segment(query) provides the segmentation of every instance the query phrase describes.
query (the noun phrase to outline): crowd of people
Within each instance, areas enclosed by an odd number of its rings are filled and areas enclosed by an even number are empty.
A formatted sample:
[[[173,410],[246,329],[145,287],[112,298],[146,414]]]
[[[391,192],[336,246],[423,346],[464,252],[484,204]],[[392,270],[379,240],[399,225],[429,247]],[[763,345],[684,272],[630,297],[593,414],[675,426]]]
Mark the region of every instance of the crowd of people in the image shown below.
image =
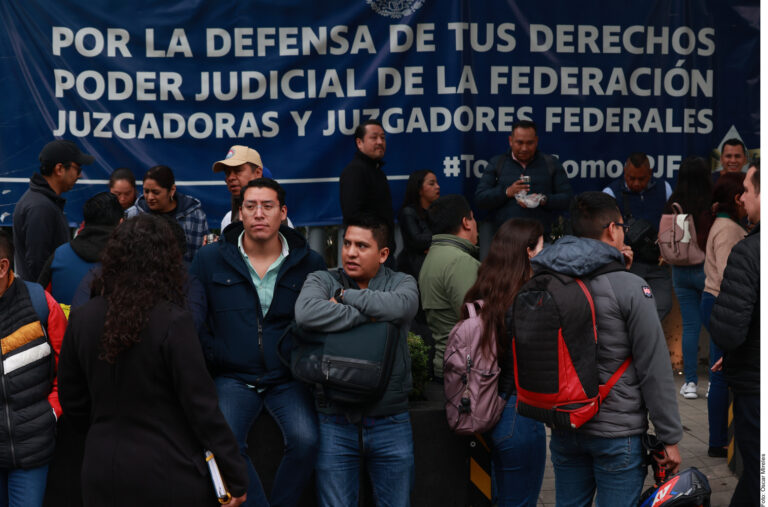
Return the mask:
[[[653,178],[648,156],[640,152],[628,155],[623,176],[604,189],[575,195],[558,159],[539,151],[536,124],[519,120],[509,134],[509,150],[489,161],[474,196],[474,204],[491,212],[496,231],[485,259],[479,259],[478,227],[469,201],[463,195],[442,195],[435,171],[420,170],[410,174],[402,207],[396,214],[383,165],[387,138],[380,123],[371,119],[356,127],[354,157],[340,175],[340,202],[345,226],[339,270],[331,270],[289,221],[284,188],[271,177],[256,149],[235,145],[211,170],[223,173],[233,201],[218,237],[211,235],[200,200],[177,192],[172,168],[159,164],[146,171],[140,193],[131,169],[113,170],[108,190],[92,196],[83,207],[84,221],[73,240],[63,210],[65,194],[94,159],[70,141],[55,140],[42,147],[39,170],[14,209],[12,238],[0,232],[0,318],[3,363],[0,412],[0,505],[55,505],[212,505],[216,500],[205,451],[211,451],[229,492],[224,505],[296,505],[314,473],[318,506],[357,505],[362,470],[368,473],[377,505],[408,506],[414,479],[414,445],[407,399],[413,383],[407,337],[411,329],[429,336],[431,382],[443,386],[445,346],[455,325],[468,317],[465,303],[477,303],[482,323],[481,344],[495,343],[500,371],[497,389],[505,404],[500,420],[485,436],[492,452],[495,505],[537,505],[546,458],[544,423],[518,414],[511,309],[523,284],[542,271],[588,280],[594,302],[600,383],[606,383],[624,360],[632,359],[593,418],[576,430],[553,429],[550,446],[558,505],[636,505],[647,470],[642,440],[650,423],[665,449],[658,462],[673,474],[679,469],[682,430],[668,348],[661,324],[675,293],[682,313],[685,381],[680,396],[698,397],[698,343],[702,324],[710,331],[709,455],[725,457],[728,389],[733,390],[735,436],[745,466],[731,505],[757,505],[759,430],[759,162],[746,166],[746,147],[736,138],[725,142],[722,172],[712,174],[703,158],[684,159],[675,188]],[[368,322],[393,323],[397,342],[384,390],[372,401],[348,404],[328,399],[321,387],[295,379],[290,364],[294,327],[318,334],[350,331]],[[703,263],[670,267],[662,262],[655,239],[662,214],[671,212],[675,202],[694,219],[696,242],[707,255]],[[248,453],[248,433],[265,408],[283,434],[284,452],[270,492],[265,490]],[[568,233],[553,242],[553,225],[567,213]],[[395,216],[404,240],[396,257]]]

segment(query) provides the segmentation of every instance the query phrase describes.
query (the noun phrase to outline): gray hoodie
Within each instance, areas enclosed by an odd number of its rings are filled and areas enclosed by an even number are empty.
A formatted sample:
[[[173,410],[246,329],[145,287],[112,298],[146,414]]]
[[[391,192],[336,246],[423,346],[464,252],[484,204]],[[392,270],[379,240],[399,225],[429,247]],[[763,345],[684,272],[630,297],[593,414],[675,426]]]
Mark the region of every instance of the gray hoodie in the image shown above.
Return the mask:
[[[598,334],[598,366],[601,383],[605,383],[627,357],[632,355],[632,362],[606,398],[596,416],[577,431],[590,435],[609,438],[641,434],[647,430],[649,415],[660,441],[669,445],[678,443],[683,436],[668,348],[657,313],[653,296],[645,280],[626,271],[616,271],[595,276],[588,282],[595,303]],[[623,256],[616,248],[598,240],[565,236],[531,260],[535,271],[546,269],[576,277],[586,277],[597,269],[611,262],[623,262]]]

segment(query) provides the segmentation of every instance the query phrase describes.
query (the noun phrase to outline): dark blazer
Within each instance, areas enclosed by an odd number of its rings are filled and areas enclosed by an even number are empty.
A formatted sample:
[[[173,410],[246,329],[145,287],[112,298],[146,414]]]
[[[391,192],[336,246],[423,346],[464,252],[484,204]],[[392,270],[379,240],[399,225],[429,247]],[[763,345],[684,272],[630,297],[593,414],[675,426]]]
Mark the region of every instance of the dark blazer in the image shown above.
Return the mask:
[[[190,314],[172,304],[161,301],[150,313],[148,324],[137,343],[120,353],[113,366],[98,357],[107,307],[105,298],[98,296],[72,312],[59,360],[59,393],[63,410],[75,424],[88,427],[81,480],[84,505],[89,506],[165,506],[169,505],[202,506],[217,505],[203,453],[204,449],[210,449],[215,455],[222,474],[234,497],[246,493],[248,480],[245,463],[239,453],[236,440],[219,409],[214,383],[207,372]]]
[[[404,272],[413,276],[417,279],[422,265],[426,256],[426,250],[428,250],[431,244],[432,234],[426,218],[426,211],[421,216],[414,206],[404,206],[399,213],[398,220],[400,224],[403,241],[403,248],[398,257],[398,271]]]
[[[383,161],[372,159],[358,150],[353,158],[341,173],[339,182],[341,210],[344,222],[362,213],[370,213],[386,220],[389,230],[389,244],[392,254],[394,250],[394,216],[391,193],[386,175],[382,169]]]

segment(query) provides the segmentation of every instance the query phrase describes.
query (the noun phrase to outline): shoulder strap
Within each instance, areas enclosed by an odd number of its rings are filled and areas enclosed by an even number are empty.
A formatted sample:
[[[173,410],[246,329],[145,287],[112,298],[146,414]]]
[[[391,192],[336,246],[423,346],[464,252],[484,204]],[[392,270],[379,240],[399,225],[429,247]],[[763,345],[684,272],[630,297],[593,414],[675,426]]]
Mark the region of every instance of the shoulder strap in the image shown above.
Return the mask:
[[[454,240],[450,238],[442,238],[434,239],[434,237],[431,243],[432,246],[440,244],[445,244],[452,245],[460,249],[466,253],[473,256],[472,252],[469,247],[458,241]]]
[[[30,299],[35,310],[40,320],[41,324],[45,327],[47,327],[49,312],[47,301],[43,288],[38,284],[24,281],[29,293]]]
[[[605,400],[612,388],[617,382],[627,369],[632,359],[630,355],[620,366],[615,373],[611,376],[606,384],[599,386],[599,392],[601,400]]]
[[[482,300],[478,300],[476,301],[464,303],[467,308],[468,312],[468,318],[475,318],[477,315],[477,309],[476,305],[480,307],[481,309],[483,306],[483,302]]]
[[[680,204],[676,202],[673,202],[672,205],[671,204],[673,214],[677,215],[678,214],[683,214],[683,210]]]
[[[625,197],[630,193],[622,187],[621,193],[622,195],[622,204],[623,214],[625,218],[629,218],[632,217],[631,211],[628,208],[628,201]]]

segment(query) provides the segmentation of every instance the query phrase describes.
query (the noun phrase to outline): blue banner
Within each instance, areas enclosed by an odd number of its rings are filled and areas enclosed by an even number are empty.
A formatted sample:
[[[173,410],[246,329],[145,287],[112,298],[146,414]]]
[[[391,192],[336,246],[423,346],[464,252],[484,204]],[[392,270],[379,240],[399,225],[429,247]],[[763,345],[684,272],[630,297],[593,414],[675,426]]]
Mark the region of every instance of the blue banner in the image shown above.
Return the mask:
[[[302,1],[250,0],[116,2],[112,0],[8,0],[0,4],[0,81],[4,95],[0,108],[0,225],[11,225],[13,208],[37,167],[40,148],[54,137],[74,140],[97,161],[84,169],[82,181],[66,195],[69,221],[79,223],[83,201],[106,186],[105,181],[116,167],[130,167],[140,180],[147,168],[162,163],[174,169],[180,192],[199,197],[214,228],[231,204],[221,173],[212,173],[211,164],[224,158],[230,146],[242,143],[259,151],[265,166],[286,186],[289,215],[296,225],[340,223],[338,176],[354,153],[353,128],[368,117],[381,119],[388,135],[385,170],[390,178],[395,210],[400,206],[408,173],[425,167],[436,172],[443,193],[473,193],[479,174],[492,156],[507,150],[510,126],[517,119],[532,119],[539,125],[539,148],[560,158],[576,191],[599,189],[621,174],[624,160],[631,151],[648,152],[656,176],[673,182],[681,160],[692,154],[708,157],[716,169],[723,140],[740,137],[752,153],[759,151],[759,4],[757,0],[736,2],[671,0],[655,2],[477,2],[413,0]]]

